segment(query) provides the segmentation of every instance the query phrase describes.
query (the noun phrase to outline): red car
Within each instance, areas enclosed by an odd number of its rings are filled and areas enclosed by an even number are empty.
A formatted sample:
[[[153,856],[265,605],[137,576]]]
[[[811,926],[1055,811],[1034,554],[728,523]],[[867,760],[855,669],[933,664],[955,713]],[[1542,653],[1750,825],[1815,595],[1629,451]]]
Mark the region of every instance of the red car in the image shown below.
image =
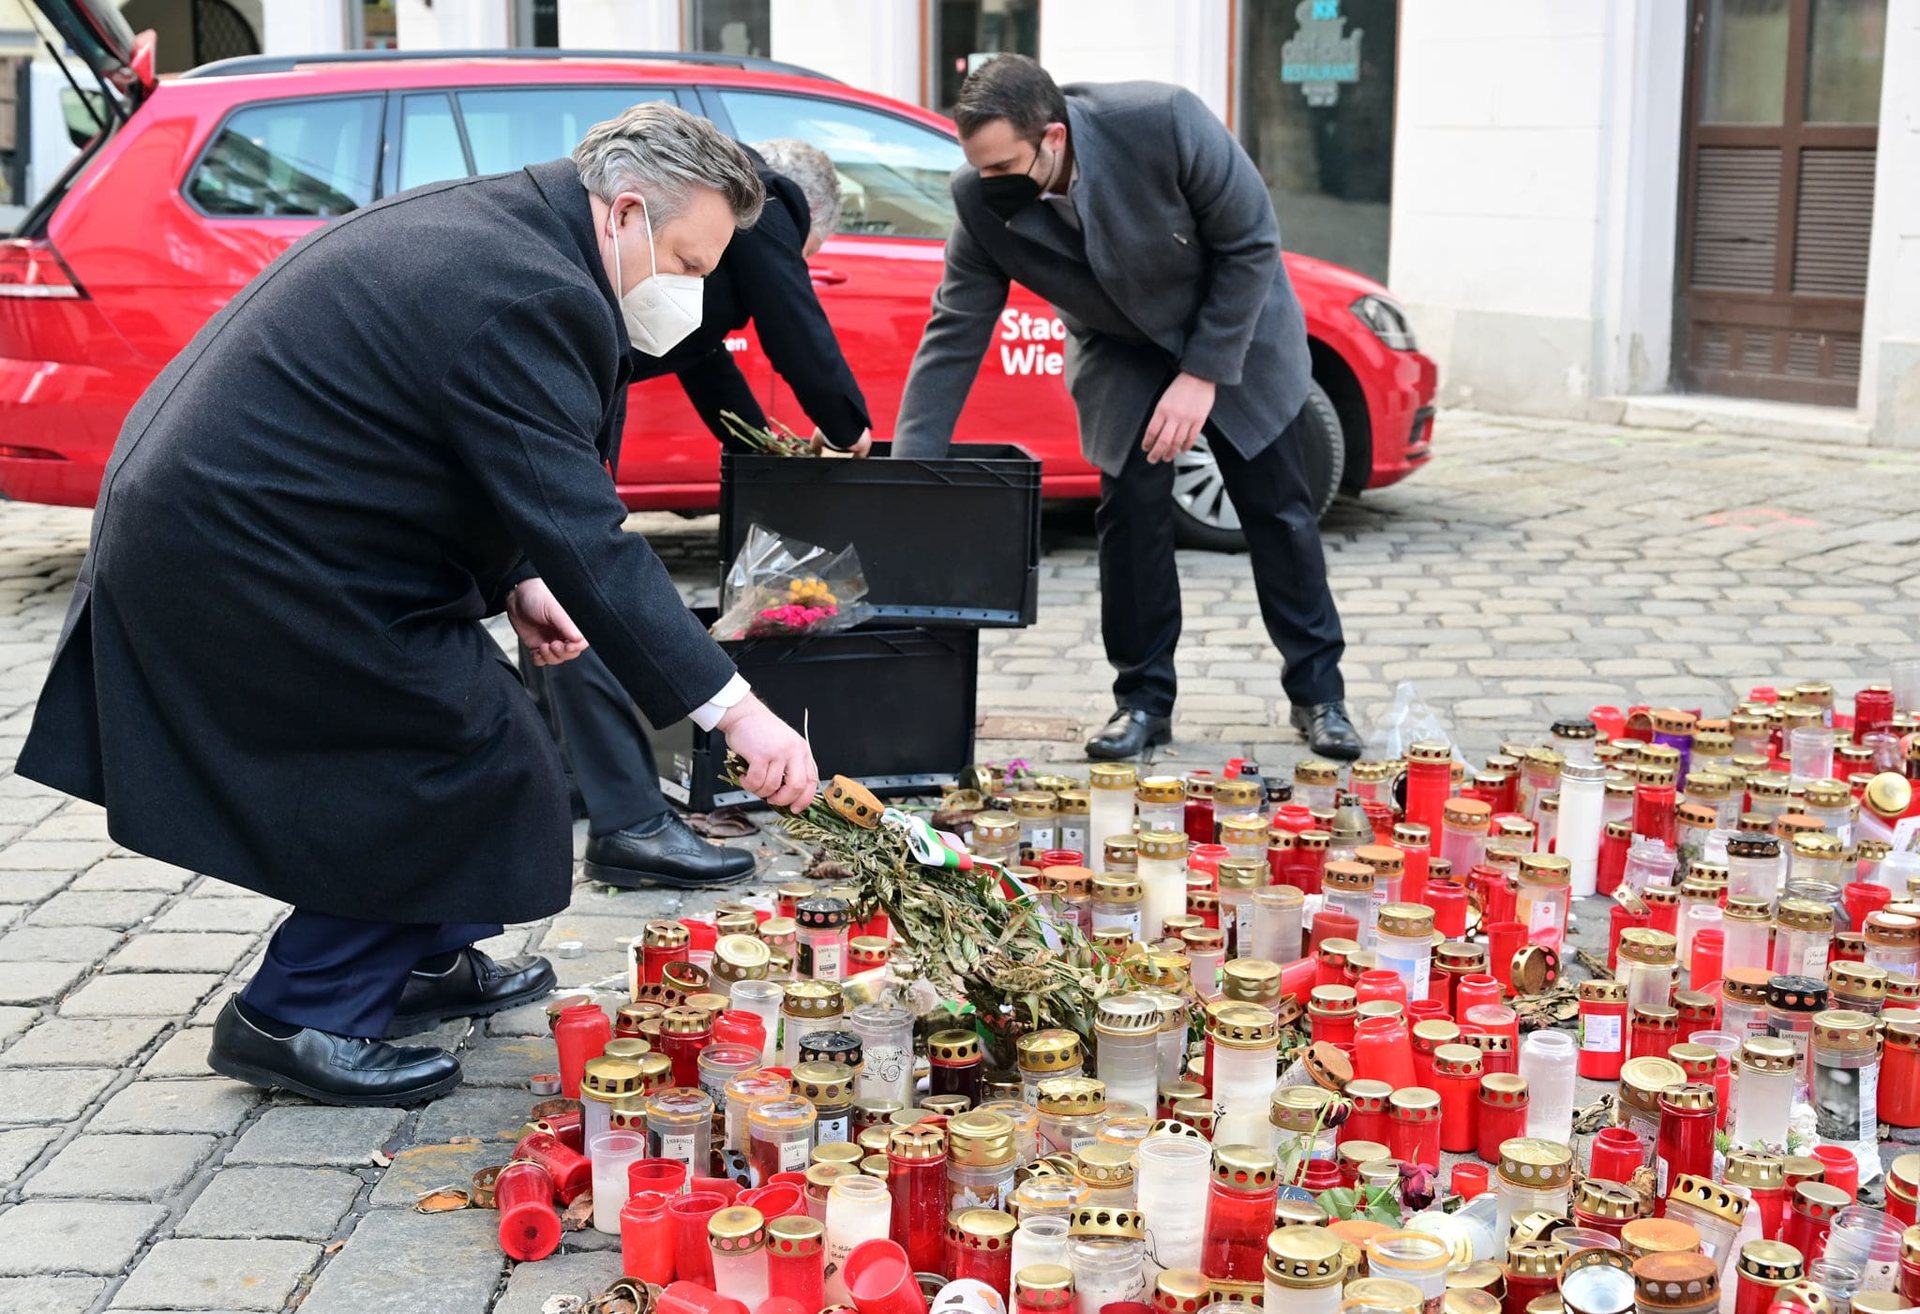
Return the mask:
[[[839,167],[846,204],[841,228],[813,261],[815,285],[867,396],[878,435],[889,433],[942,263],[942,241],[952,220],[947,176],[963,159],[950,122],[931,112],[768,61],[681,54],[380,53],[226,60],[161,83],[152,73],[151,35],[136,38],[111,0],[40,0],[40,7],[101,86],[108,125],[0,248],[0,493],[17,500],[91,506],[124,416],[151,380],[212,314],[283,249],[327,219],[401,189],[452,177],[505,171],[567,153],[587,127],[644,98],[668,99],[714,120],[743,141],[799,136],[823,148]],[[1290,254],[1287,264],[1307,317],[1317,381],[1310,465],[1323,509],[1336,493],[1393,484],[1428,459],[1435,366],[1415,348],[1400,311],[1378,284],[1334,265]],[[1081,457],[1062,375],[1064,330],[1045,302],[1016,287],[960,424],[958,439],[1018,443],[1041,457],[1048,496],[1093,497],[1099,476]],[[616,481],[634,509],[712,510],[717,500],[717,446],[671,379],[637,385]],[[1235,547],[1238,522],[1204,449],[1176,477],[1176,513],[1189,542]],[[773,415],[805,432],[810,426],[748,332],[730,344]]]

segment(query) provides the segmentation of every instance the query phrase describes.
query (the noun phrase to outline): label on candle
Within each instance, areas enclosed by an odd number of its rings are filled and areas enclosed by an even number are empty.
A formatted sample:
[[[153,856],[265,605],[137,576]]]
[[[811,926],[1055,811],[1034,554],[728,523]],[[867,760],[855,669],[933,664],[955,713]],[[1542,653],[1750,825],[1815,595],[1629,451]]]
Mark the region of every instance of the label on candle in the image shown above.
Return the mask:
[[[1814,940],[1806,946],[1801,967],[1788,970],[1817,979],[1824,980],[1828,961],[1828,943],[1825,939]]]
[[[1058,847],[1077,851],[1083,854],[1087,854],[1088,832],[1084,827],[1069,826],[1064,824],[1059,827],[1060,841]]]
[[[779,1155],[780,1171],[802,1171],[808,1166],[812,1145],[809,1139],[798,1138],[779,1142]]]
[[[1120,913],[1092,911],[1092,929],[1093,933],[1111,930],[1126,930],[1134,941],[1141,940],[1142,922],[1138,904],[1126,905],[1131,908],[1130,912]]]
[[[909,1078],[911,1058],[899,1044],[869,1044],[864,1047],[863,1062],[857,1080],[863,1092],[871,1091],[874,1098],[891,1098],[905,1086],[911,1099],[911,1084]]]
[[[1619,1053],[1622,1047],[1622,1017],[1602,1014],[1584,1015],[1580,1019],[1580,1046],[1582,1050],[1600,1053]]]
[[[1067,1148],[1076,1154],[1087,1146],[1097,1143],[1098,1137],[1094,1133],[1084,1135],[1077,1135],[1070,1137],[1070,1143]]]
[[[1527,924],[1530,937],[1537,937],[1542,933],[1556,930],[1558,926],[1557,906],[1549,900],[1528,900],[1528,911]]]
[[[801,975],[810,979],[838,981],[842,979],[841,945],[835,938],[811,942],[803,937],[798,944],[798,967]]]
[[[1400,955],[1397,951],[1400,942],[1382,938],[1376,942],[1376,958],[1381,969],[1393,971],[1401,977],[1406,986],[1409,998],[1423,999],[1428,996],[1431,975],[1431,954],[1422,954],[1417,957]]]
[[[819,1116],[816,1125],[816,1141],[820,1144],[852,1141],[850,1111],[830,1116]]]
[[[657,1135],[658,1145],[658,1157],[676,1160],[692,1165],[696,1148],[696,1133],[689,1132],[682,1134],[662,1133]]]

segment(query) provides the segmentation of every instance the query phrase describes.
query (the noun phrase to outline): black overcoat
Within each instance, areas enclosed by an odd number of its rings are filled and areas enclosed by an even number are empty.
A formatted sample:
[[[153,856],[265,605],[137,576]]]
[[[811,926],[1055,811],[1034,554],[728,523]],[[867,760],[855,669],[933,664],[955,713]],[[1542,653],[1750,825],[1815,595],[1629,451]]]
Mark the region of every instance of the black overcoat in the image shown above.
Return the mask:
[[[129,415],[106,473],[88,552],[18,771],[107,808],[109,834],[126,847],[322,913],[392,921],[531,921],[566,906],[572,857],[568,801],[553,741],[481,619],[499,610],[512,581],[539,573],[649,719],[669,723],[711,698],[734,673],[731,662],[690,615],[645,538],[628,533],[610,475],[630,377],[629,342],[599,252],[587,196],[569,160],[416,190],[338,220],[293,246],[232,300],[161,374]]]

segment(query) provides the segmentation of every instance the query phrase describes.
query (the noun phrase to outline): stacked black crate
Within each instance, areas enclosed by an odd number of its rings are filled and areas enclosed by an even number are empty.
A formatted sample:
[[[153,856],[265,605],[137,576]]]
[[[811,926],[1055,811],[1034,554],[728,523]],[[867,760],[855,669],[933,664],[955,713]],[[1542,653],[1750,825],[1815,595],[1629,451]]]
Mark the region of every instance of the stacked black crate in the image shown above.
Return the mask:
[[[722,458],[720,568],[723,575],[754,523],[788,538],[829,548],[855,547],[867,582],[871,619],[855,630],[820,635],[736,641],[725,645],[760,697],[792,724],[807,731],[823,777],[841,773],[861,780],[882,796],[927,792],[972,761],[979,629],[1029,626],[1036,617],[1040,543],[1041,464],[1012,445],[964,444],[938,460],[895,460],[878,444],[866,461],[727,453]],[[725,738],[683,722],[653,734],[668,796],[697,811],[748,799],[719,776]]]

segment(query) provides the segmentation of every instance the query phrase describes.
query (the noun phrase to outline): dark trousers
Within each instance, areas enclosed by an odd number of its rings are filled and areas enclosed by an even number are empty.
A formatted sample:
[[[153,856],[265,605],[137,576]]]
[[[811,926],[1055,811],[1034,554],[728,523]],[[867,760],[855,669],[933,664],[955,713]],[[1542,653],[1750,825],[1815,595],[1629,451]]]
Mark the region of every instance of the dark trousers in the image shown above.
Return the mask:
[[[447,953],[502,932],[500,924],[416,924],[361,921],[296,908],[274,933],[258,970],[241,993],[246,1003],[280,1022],[346,1036],[383,1038],[410,972],[425,958]]]
[[[575,659],[555,666],[535,667],[523,646],[520,651],[520,673],[552,730],[572,778],[587,808],[590,834],[598,836],[638,826],[665,815],[670,806],[660,790],[658,773],[645,726],[624,689],[591,647]]]
[[[1339,617],[1328,584],[1323,550],[1304,470],[1297,419],[1270,445],[1253,458],[1242,458],[1229,443],[1209,429],[1209,443],[1247,539],[1256,595],[1268,633],[1284,660],[1282,686],[1294,705],[1312,705],[1344,698],[1339,666],[1345,645]],[[1181,630],[1181,605],[1171,502],[1174,464],[1149,464],[1137,441],[1119,477],[1103,475],[1097,516],[1103,636],[1109,662],[1117,669],[1114,691],[1117,706],[1170,716],[1177,695],[1174,655]]]

